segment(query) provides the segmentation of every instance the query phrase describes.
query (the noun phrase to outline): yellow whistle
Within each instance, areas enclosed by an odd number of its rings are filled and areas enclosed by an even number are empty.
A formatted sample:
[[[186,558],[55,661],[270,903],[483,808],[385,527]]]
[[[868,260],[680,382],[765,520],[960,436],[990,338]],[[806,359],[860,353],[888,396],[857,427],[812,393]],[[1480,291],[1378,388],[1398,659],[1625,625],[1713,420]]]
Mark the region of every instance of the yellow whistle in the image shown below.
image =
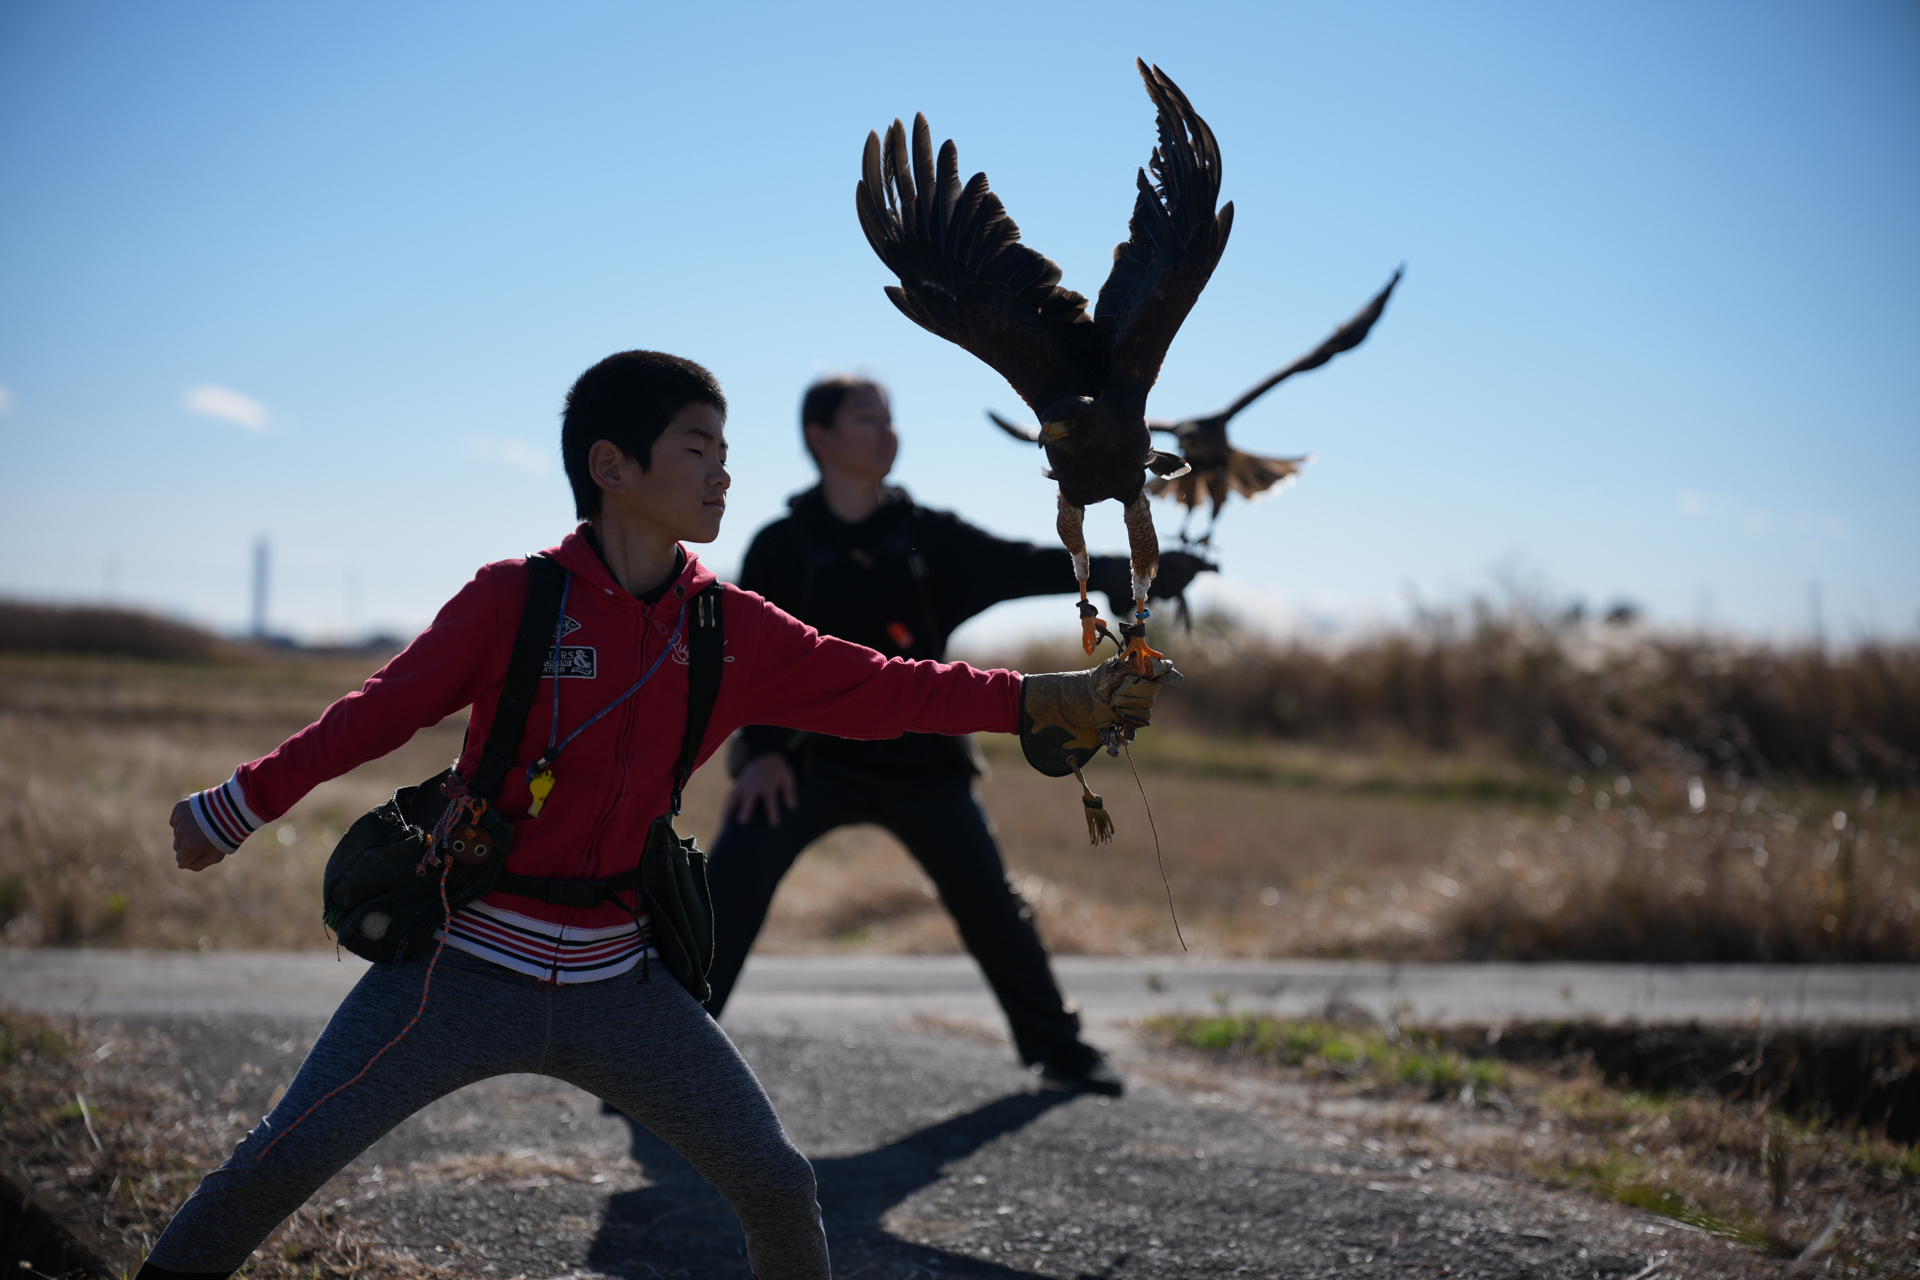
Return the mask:
[[[528,812],[530,818],[538,817],[554,785],[554,778],[550,769],[541,772],[529,781],[529,788],[532,798],[532,802]]]

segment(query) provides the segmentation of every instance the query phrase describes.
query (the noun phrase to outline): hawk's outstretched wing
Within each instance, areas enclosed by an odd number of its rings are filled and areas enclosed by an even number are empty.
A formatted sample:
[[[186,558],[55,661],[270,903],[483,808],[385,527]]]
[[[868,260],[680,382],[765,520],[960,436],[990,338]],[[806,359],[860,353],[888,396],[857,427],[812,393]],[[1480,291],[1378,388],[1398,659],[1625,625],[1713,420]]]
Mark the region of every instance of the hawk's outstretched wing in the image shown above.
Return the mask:
[[[1027,444],[1038,444],[1040,440],[1040,431],[1036,428],[1022,427],[1003,418],[989,409],[986,414],[992,422],[1009,435]]]
[[[963,347],[1001,373],[1037,415],[1064,396],[1098,396],[1106,380],[1107,342],[1086,313],[1086,298],[1059,286],[1059,266],[1020,242],[1019,231],[981,172],[962,185],[957,177],[957,151],[951,139],[941,145],[936,166],[925,115],[916,115],[910,155],[906,131],[897,119],[888,131],[884,147],[877,133],[869,136],[855,198],[861,225],[875,252],[902,282],[885,290],[901,312],[931,332]]]
[[[1228,487],[1252,502],[1290,486],[1304,467],[1313,461],[1313,455],[1290,458],[1266,457],[1233,450],[1230,457],[1226,477]]]
[[[1222,165],[1214,135],[1177,86],[1159,70],[1137,59],[1136,64],[1156,107],[1159,142],[1147,168],[1137,174],[1138,194],[1127,240],[1116,247],[1112,269],[1096,300],[1096,324],[1112,338],[1112,368],[1106,400],[1143,406],[1172,340],[1209,279],[1227,242],[1234,212],[1231,202],[1216,213]]]
[[[1209,498],[1223,504],[1230,493],[1239,493],[1252,502],[1290,486],[1303,468],[1313,460],[1313,455],[1290,458],[1274,458],[1231,450],[1225,468],[1189,471],[1147,481],[1147,491],[1153,498],[1172,496],[1183,507],[1193,509]]]
[[[1255,386],[1217,416],[1223,422],[1237,414],[1266,392],[1292,375],[1319,367],[1337,355],[1358,346],[1366,337],[1383,312],[1386,304],[1404,271],[1403,267],[1396,271],[1386,286],[1360,311],[1317,347]]]

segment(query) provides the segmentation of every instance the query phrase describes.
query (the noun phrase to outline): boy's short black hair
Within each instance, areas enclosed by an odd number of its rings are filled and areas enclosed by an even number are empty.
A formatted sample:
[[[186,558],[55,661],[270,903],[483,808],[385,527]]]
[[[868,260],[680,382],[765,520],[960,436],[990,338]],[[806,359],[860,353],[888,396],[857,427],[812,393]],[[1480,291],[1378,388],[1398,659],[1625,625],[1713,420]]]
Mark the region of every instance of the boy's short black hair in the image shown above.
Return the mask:
[[[607,439],[649,471],[652,447],[673,417],[691,403],[706,403],[725,416],[728,404],[717,380],[706,368],[690,360],[660,352],[636,350],[608,356],[581,375],[568,392],[564,408],[561,446],[565,471],[574,495],[577,518],[590,519],[600,511],[602,492],[588,473],[588,453],[595,441]]]
[[[888,390],[876,381],[849,375],[833,375],[819,380],[810,385],[804,394],[801,409],[802,441],[810,456],[814,456],[811,444],[806,438],[805,429],[808,424],[814,423],[831,428],[838,411],[848,395],[859,389],[872,389],[885,398]]]

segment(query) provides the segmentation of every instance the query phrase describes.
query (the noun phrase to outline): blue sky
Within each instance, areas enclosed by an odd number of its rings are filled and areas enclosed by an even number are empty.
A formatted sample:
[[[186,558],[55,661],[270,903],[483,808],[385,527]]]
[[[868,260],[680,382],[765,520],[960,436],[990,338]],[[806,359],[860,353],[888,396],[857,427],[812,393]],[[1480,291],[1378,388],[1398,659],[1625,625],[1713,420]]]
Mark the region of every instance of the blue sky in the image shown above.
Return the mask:
[[[1150,410],[1169,418],[1211,410],[1322,337],[1406,262],[1407,278],[1366,346],[1277,390],[1236,422],[1242,448],[1319,456],[1291,491],[1224,518],[1208,600],[1293,627],[1361,625],[1516,579],[1598,604],[1631,597],[1660,621],[1786,636],[1806,629],[1814,589],[1831,634],[1912,633],[1920,615],[1920,10],[1908,3],[1617,5],[1092,5],[856,6],[114,5],[4,1],[0,24],[0,595],[139,603],[232,629],[245,623],[252,541],[274,546],[273,623],[308,638],[421,626],[479,563],[552,544],[571,522],[557,455],[557,407],[570,380],[609,351],[664,347],[712,366],[731,395],[736,500],[710,560],[730,575],[751,532],[809,479],[793,416],[803,385],[822,371],[867,370],[891,384],[904,445],[898,476],[919,498],[1009,535],[1050,539],[1053,501],[1037,459],[991,430],[981,412],[1022,408],[996,374],[898,316],[852,213],[866,131],[921,109],[1083,293],[1098,288],[1152,140],[1152,112],[1130,65],[1141,54],[1173,74],[1218,134],[1237,225],[1220,269],[1174,346]],[[1058,602],[1005,607],[972,629],[974,643],[1073,625]],[[1090,513],[1092,541],[1122,546],[1118,508]]]

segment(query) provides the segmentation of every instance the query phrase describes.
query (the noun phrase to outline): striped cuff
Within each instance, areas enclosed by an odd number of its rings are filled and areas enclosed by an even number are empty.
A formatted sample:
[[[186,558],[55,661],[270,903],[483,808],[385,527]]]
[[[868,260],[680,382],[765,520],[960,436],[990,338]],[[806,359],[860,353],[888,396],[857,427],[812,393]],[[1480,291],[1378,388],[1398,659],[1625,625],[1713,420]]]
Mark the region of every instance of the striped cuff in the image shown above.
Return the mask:
[[[236,775],[220,786],[196,793],[190,799],[193,813],[204,834],[223,853],[232,854],[263,822],[248,807]]]

